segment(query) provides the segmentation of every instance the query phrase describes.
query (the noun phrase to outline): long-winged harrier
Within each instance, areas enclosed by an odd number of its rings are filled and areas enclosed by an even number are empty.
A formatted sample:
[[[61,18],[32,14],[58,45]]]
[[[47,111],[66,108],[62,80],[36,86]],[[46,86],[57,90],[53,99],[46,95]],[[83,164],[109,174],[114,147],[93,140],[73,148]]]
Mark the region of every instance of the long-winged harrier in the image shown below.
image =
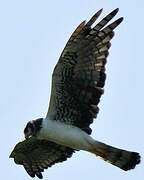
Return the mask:
[[[71,156],[77,150],[82,150],[90,152],[100,157],[104,160],[126,171],[135,168],[136,164],[140,163],[140,158],[139,154],[135,152],[131,152],[113,147],[105,144],[93,139],[90,135],[92,130],[91,131],[90,125],[96,117],[98,112],[98,104],[103,93],[103,89],[106,77],[105,70],[105,66],[109,48],[110,48],[110,41],[114,35],[114,29],[122,22],[123,18],[120,18],[109,25],[105,27],[106,24],[115,16],[119,9],[115,9],[97,24],[93,28],[91,27],[103,10],[99,10],[87,23],[84,21],[78,26],[69,39],[63,51],[53,72],[52,79],[52,85],[50,102],[48,111],[46,118],[42,118],[28,122],[24,130],[26,140],[18,143],[15,147],[10,156],[15,162],[17,164],[23,165],[28,174],[32,177],[35,177],[35,175],[41,179],[42,177],[41,172],[58,162],[64,161]]]

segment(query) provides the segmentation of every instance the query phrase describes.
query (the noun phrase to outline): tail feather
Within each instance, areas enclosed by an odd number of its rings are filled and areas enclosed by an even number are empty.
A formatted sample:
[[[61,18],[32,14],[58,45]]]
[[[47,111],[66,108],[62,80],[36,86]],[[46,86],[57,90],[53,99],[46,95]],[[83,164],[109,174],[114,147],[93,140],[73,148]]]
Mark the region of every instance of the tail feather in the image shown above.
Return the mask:
[[[132,152],[116,148],[99,142],[96,142],[92,152],[93,153],[97,156],[101,157],[104,160],[126,171],[132,169],[134,169],[136,165],[140,163],[140,157],[139,153],[135,152]]]

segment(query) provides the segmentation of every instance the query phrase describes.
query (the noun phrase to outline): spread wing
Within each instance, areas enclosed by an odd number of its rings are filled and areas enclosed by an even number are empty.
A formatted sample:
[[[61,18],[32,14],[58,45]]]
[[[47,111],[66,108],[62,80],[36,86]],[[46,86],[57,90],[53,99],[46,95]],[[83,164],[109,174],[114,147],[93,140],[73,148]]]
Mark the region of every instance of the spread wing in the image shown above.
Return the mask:
[[[10,158],[14,158],[15,163],[18,164],[23,165],[28,174],[32,177],[35,177],[35,175],[41,179],[43,178],[41,172],[45,171],[44,170],[58,162],[62,162],[66,160],[67,158],[71,157],[74,151],[73,149],[51,142],[44,140],[39,140],[33,137],[28,140],[24,140],[24,141],[18,143],[15,147],[10,156]]]
[[[103,89],[105,82],[106,75],[105,74],[105,66],[109,48],[110,48],[110,41],[114,35],[113,31],[121,22],[124,18],[120,18],[111,24],[105,27],[104,26],[115,16],[119,9],[116,9],[108,15],[103,19],[95,26],[93,28],[91,27],[100,14],[102,10],[98,11],[85,25],[85,21],[80,24],[74,32],[67,43],[64,49],[54,70],[52,78],[52,85],[50,102],[48,112],[46,118],[62,121],[66,123],[71,124],[78,127],[82,129],[89,134],[92,132],[89,126],[93,121],[93,118],[96,118],[98,111],[98,105],[100,98],[103,93]]]

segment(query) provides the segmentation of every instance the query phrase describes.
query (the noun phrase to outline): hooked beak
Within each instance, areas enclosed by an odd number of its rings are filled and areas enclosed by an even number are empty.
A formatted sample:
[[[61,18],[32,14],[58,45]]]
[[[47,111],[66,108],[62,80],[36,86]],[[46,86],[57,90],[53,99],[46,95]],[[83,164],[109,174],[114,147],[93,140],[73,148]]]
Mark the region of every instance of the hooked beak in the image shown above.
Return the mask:
[[[28,133],[24,133],[25,139],[28,140],[32,135]]]
[[[28,140],[29,138],[29,136],[27,135],[25,135],[25,139]]]

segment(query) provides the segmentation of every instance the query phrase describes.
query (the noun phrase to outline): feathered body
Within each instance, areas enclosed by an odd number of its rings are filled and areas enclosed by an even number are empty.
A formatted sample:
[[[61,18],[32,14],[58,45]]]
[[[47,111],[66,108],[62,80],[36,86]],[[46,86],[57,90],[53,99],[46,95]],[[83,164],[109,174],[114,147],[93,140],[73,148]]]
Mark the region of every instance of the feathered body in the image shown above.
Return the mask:
[[[42,172],[47,168],[58,162],[61,162],[72,156],[73,153],[77,150],[84,150],[93,153],[108,162],[124,170],[134,169],[136,165],[140,163],[140,157],[138,153],[119,149],[105,144],[93,139],[90,135],[92,131],[90,125],[96,117],[99,111],[98,106],[105,82],[106,77],[105,70],[105,66],[108,54],[108,51],[111,45],[110,42],[114,35],[114,29],[122,22],[123,18],[120,18],[109,25],[105,27],[105,26],[117,13],[119,9],[115,9],[92,28],[93,24],[102,12],[100,9],[87,23],[84,21],[77,27],[68,41],[63,51],[53,72],[52,79],[52,83],[51,96],[47,115],[45,119],[41,118],[33,121],[28,122],[24,130],[26,140],[23,141],[17,144],[10,156],[14,159],[17,164],[23,165],[28,174],[32,177],[38,176],[37,177],[42,178]]]
[[[71,124],[66,124],[62,122],[58,121],[48,120],[43,120],[42,127],[38,135],[38,139],[45,139],[65,146],[70,147],[77,150],[83,150],[90,151],[90,143],[94,142],[94,141],[87,133],[83,131],[79,128],[75,126],[69,125]]]

